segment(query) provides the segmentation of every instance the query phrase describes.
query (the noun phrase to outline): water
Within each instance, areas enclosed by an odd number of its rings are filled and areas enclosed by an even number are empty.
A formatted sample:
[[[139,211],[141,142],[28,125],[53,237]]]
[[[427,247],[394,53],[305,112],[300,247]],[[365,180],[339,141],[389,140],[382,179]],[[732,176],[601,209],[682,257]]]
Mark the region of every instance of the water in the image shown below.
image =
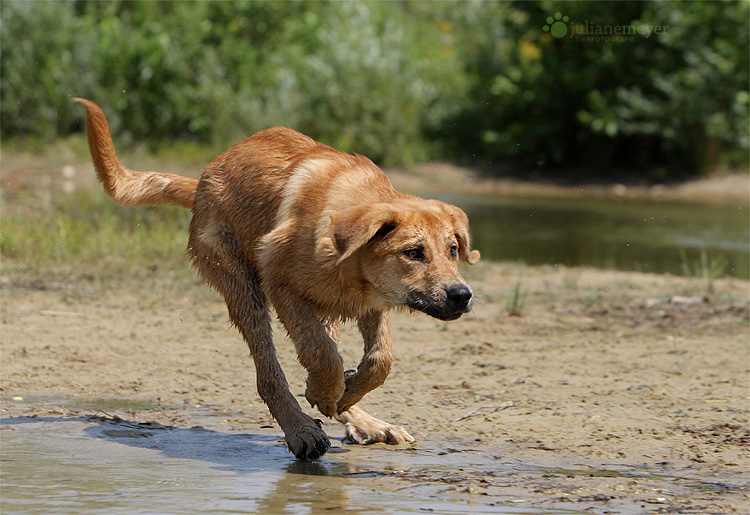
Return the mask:
[[[750,221],[747,205],[714,206],[710,205],[587,199],[525,199],[472,196],[445,196],[441,199],[460,206],[469,214],[474,247],[480,250],[484,259],[522,262],[530,265],[553,264],[684,275],[750,277]]]
[[[334,439],[331,451],[316,462],[298,462],[288,452],[278,429],[251,427],[248,432],[228,432],[196,426],[190,428],[131,422],[119,418],[74,416],[66,417],[25,417],[0,419],[1,455],[0,481],[2,514],[123,514],[238,513],[299,515],[325,513],[394,514],[425,513],[447,514],[578,515],[585,513],[642,513],[644,492],[654,492],[685,503],[694,495],[738,494],[747,489],[747,478],[732,473],[709,478],[669,475],[669,471],[641,466],[595,469],[573,464],[570,468],[524,463],[480,447],[452,449],[443,442],[428,441],[415,448],[377,446],[344,446]],[[596,478],[639,485],[635,493],[614,497],[596,495]],[[585,486],[582,496],[565,499],[565,494]],[[490,485],[474,487],[481,478],[489,478]],[[590,505],[603,497],[612,504]],[[585,483],[570,483],[577,477],[586,478]],[[544,508],[552,503],[569,509]],[[211,417],[201,419],[210,426]]]
[[[278,431],[253,429],[253,433],[229,433],[197,427],[187,428],[151,426],[86,417],[2,418],[2,514],[47,513],[109,513],[113,514],[242,513],[268,514],[357,513],[521,514],[530,513],[553,515],[581,513],[576,511],[533,509],[501,502],[491,497],[472,503],[470,494],[459,495],[454,485],[411,485],[389,475],[391,471],[414,467],[439,467],[446,470],[467,466],[497,470],[511,465],[500,465],[493,457],[475,453],[471,458],[425,450],[421,451],[357,446],[354,451],[336,444],[326,456],[315,462],[301,462],[294,459],[280,440]]]

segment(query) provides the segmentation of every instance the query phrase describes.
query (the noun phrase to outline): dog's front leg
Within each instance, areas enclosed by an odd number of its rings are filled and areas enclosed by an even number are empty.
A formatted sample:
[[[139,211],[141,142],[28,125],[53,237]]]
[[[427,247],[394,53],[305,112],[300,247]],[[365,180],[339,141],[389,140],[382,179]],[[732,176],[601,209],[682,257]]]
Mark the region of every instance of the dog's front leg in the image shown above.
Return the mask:
[[[334,417],[337,412],[337,402],[345,390],[343,360],[338,351],[336,342],[329,333],[337,334],[337,326],[325,326],[311,304],[301,296],[287,289],[269,289],[269,295],[279,318],[286,328],[295,345],[299,361],[308,372],[307,385],[305,396],[312,406],[316,406],[322,414],[328,417]]]
[[[370,310],[358,316],[358,325],[364,341],[364,353],[357,370],[346,373],[346,389],[338,404],[338,413],[335,418],[345,426],[345,440],[362,444],[367,444],[381,442],[391,444],[411,443],[415,440],[403,427],[390,424],[374,417],[355,404],[361,400],[365,394],[382,385],[390,372],[393,359],[391,348],[392,344],[389,311]]]
[[[336,419],[344,425],[345,431],[344,439],[355,443],[366,444],[380,442],[395,444],[413,442],[414,438],[402,427],[390,424],[374,417],[355,404],[361,400],[366,394],[384,383],[390,372],[393,361],[391,350],[391,335],[390,316],[387,311],[368,311],[358,317],[359,330],[365,343],[365,352],[355,372],[346,374],[346,390],[339,401]]]
[[[392,351],[392,342],[390,330],[390,317],[388,311],[370,310],[358,317],[358,325],[364,341],[364,353],[356,371],[347,374],[345,391],[338,403],[338,413],[346,411],[359,401],[369,392],[382,385],[390,372],[393,360]]]

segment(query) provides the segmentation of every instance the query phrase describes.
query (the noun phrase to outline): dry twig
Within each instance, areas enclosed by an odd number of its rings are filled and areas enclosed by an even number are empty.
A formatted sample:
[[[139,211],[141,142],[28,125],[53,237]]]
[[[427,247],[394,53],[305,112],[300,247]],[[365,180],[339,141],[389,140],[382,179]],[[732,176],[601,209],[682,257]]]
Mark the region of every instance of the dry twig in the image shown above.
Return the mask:
[[[514,402],[511,401],[503,404],[487,406],[482,406],[459,418],[452,421],[455,422],[460,421],[471,417],[477,414],[482,410],[491,409],[495,412],[515,406]]]

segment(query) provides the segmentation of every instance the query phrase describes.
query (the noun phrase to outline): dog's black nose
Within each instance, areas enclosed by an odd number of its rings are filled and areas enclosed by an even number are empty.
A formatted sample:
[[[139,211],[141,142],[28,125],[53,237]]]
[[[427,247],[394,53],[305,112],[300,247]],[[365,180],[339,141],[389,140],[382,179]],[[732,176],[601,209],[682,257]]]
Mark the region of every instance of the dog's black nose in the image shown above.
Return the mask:
[[[447,299],[449,303],[459,309],[462,309],[469,305],[472,299],[472,293],[468,286],[461,284],[450,286],[446,291]]]

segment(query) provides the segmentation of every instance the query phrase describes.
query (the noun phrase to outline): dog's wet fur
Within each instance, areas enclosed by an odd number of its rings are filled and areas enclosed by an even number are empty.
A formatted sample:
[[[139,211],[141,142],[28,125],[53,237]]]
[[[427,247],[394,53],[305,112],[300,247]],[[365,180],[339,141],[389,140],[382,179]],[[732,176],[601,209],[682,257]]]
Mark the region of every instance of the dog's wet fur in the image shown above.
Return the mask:
[[[384,383],[392,364],[389,311],[394,308],[417,310],[441,320],[455,320],[472,309],[474,293],[459,273],[459,262],[476,263],[480,253],[470,249],[468,218],[460,208],[435,200],[427,200],[395,191],[386,175],[366,157],[342,153],[293,130],[277,127],[266,129],[233,146],[205,167],[200,180],[157,172],[135,172],[119,164],[105,116],[97,105],[85,99],[75,99],[87,107],[87,135],[95,169],[108,194],[123,205],[177,205],[193,209],[187,253],[201,276],[224,296],[231,320],[244,336],[255,362],[258,392],[283,430],[289,450],[299,459],[316,459],[325,453],[331,444],[319,421],[304,413],[289,388],[274,351],[269,310],[272,306],[295,344],[299,360],[308,372],[306,399],[324,415],[344,423],[347,439],[359,443],[385,442],[395,444],[414,441],[403,428],[376,419],[357,406],[365,394]],[[356,370],[345,372],[337,347],[340,323],[355,318],[364,341],[364,355]]]

